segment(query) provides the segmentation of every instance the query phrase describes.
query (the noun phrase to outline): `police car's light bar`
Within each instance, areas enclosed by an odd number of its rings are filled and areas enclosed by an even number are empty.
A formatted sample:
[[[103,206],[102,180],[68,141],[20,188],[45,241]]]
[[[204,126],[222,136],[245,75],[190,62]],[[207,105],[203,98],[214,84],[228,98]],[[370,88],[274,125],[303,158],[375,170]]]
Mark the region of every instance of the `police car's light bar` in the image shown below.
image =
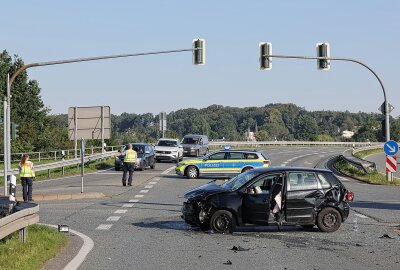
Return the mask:
[[[229,145],[225,145],[224,148],[224,150],[231,150],[231,146]]]

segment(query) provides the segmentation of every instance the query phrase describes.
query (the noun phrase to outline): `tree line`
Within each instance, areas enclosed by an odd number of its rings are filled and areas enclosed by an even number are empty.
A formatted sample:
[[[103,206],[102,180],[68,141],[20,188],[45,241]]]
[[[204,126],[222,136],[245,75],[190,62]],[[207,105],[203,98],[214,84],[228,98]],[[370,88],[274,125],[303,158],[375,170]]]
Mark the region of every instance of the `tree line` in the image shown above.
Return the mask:
[[[383,116],[377,113],[326,111],[308,111],[294,104],[270,104],[260,107],[250,107],[242,108],[218,105],[212,105],[206,108],[199,109],[191,108],[177,110],[167,114],[167,137],[180,138],[189,133],[207,134],[211,140],[244,140],[245,131],[252,131],[258,141],[278,140],[331,141],[385,141],[382,132],[382,124]],[[41,90],[37,81],[29,79],[26,72],[22,72],[16,79],[11,90],[11,120],[19,125],[19,137],[12,141],[12,152],[23,152],[44,151],[73,148],[73,142],[68,139],[67,114],[53,115],[43,102],[40,94]],[[112,133],[111,139],[105,141],[109,145],[117,145],[132,142],[155,142],[161,135],[159,129],[159,116],[151,113],[139,114],[125,112],[120,115],[111,115]],[[19,56],[11,56],[4,50],[0,55],[0,79],[1,97],[4,98],[6,87],[7,74],[12,74],[25,63]],[[391,138],[400,141],[400,118],[391,119]],[[344,130],[356,132],[352,138],[348,139],[341,136]],[[100,146],[99,140],[88,140],[87,146]],[[3,125],[1,124],[1,138],[3,135]],[[0,143],[2,149],[3,138]]]

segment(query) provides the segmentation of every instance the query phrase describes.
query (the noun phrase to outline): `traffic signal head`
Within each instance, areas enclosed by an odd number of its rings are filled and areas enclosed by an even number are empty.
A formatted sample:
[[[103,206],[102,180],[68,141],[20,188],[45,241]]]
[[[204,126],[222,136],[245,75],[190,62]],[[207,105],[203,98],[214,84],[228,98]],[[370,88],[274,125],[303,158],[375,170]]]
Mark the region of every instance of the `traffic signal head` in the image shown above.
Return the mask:
[[[317,43],[316,47],[317,53],[317,57],[325,57],[329,58],[330,56],[330,48],[329,43]],[[329,70],[330,68],[330,60],[322,59],[317,59],[317,65],[318,69],[323,70]]]
[[[195,39],[192,41],[193,55],[193,64],[196,65],[205,65],[205,60],[206,62],[205,55],[205,49],[206,51],[205,44],[205,40],[203,39]]]
[[[19,136],[19,125],[13,122],[11,124],[11,139],[17,139]]]
[[[259,47],[260,57],[259,56],[260,68],[262,70],[268,70],[272,69],[272,57],[269,57],[269,55],[272,55],[272,44],[267,42],[262,42],[264,43],[259,43]]]

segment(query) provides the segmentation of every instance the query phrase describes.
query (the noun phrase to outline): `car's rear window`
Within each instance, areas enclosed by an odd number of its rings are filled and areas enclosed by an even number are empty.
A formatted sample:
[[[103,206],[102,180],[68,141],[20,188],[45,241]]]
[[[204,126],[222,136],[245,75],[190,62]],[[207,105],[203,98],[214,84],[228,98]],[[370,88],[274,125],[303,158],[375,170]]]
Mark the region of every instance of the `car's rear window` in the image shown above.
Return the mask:
[[[310,172],[292,172],[288,174],[289,182],[289,186],[290,190],[305,190],[316,189],[318,188],[318,184],[317,179],[314,173]]]

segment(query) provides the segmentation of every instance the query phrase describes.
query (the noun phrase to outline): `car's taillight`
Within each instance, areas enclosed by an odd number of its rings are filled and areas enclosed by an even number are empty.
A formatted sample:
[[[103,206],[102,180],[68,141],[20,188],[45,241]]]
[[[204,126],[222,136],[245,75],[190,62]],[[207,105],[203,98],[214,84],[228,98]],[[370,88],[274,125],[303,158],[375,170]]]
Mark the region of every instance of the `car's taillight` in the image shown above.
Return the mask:
[[[347,191],[345,195],[346,202],[347,201],[349,201],[350,202],[354,200],[354,193],[350,191]]]

